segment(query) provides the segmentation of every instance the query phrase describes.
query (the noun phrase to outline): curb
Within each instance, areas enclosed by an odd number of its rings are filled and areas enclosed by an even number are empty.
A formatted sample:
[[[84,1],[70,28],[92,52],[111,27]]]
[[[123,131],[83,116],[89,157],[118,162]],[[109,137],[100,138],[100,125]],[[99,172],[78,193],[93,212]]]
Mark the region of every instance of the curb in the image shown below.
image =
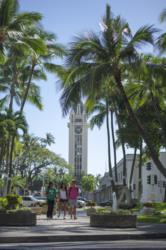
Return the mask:
[[[98,234],[92,235],[87,234],[67,235],[52,235],[32,236],[12,237],[0,237],[0,243],[29,243],[54,242],[58,242],[87,241],[108,241],[127,240],[131,240],[131,239],[135,240],[154,239],[166,239],[166,233],[153,233],[147,234],[149,233],[145,233],[143,234],[113,234],[109,235],[109,234],[102,235]]]

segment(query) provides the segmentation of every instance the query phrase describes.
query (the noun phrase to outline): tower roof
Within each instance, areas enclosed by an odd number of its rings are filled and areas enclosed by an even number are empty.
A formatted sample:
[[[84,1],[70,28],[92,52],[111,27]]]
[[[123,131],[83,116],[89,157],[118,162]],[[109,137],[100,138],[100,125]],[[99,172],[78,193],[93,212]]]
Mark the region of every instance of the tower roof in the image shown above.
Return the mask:
[[[77,115],[81,115],[85,112],[84,107],[82,102],[78,104],[73,108],[73,112]]]

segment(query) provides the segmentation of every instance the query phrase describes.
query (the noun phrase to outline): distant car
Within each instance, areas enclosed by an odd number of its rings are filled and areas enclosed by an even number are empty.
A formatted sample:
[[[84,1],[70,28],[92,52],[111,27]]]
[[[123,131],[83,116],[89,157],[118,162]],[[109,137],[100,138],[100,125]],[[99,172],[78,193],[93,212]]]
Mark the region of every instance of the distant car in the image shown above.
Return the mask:
[[[36,199],[44,203],[47,202],[47,197],[43,196],[34,196],[35,198]]]
[[[22,205],[25,206],[29,207],[34,206],[42,206],[43,205],[45,201],[39,200],[34,197],[35,196],[29,195],[27,196],[22,196],[22,201],[23,199]]]
[[[88,202],[87,198],[79,196],[78,199],[83,201]]]
[[[79,196],[78,199],[85,202],[85,207],[88,203],[89,201],[87,198]]]
[[[86,202],[78,198],[77,201],[77,206],[78,208],[82,208],[86,206]]]

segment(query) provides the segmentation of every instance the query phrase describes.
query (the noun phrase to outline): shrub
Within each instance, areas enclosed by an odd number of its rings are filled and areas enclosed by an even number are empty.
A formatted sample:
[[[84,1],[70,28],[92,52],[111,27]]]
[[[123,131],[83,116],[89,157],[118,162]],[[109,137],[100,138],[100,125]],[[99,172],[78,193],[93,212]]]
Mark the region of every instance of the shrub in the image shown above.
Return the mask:
[[[111,212],[111,208],[109,207],[105,207],[103,208],[99,208],[95,211],[99,214],[110,214]]]
[[[24,207],[22,208],[21,208],[9,210],[5,211],[9,214],[15,214],[19,213],[19,214],[23,213],[23,214],[27,213],[31,213],[32,212],[30,208]]]
[[[119,204],[119,208],[122,209],[131,209],[137,206],[132,204],[127,204],[123,203],[125,204]]]
[[[0,197],[0,208],[5,209],[6,209],[8,203],[6,197]]]
[[[151,208],[153,208],[153,203],[151,202],[145,202],[147,203],[143,203],[143,206]]]
[[[98,208],[96,211],[97,214],[105,214],[120,215],[130,215],[131,213],[131,211],[129,210],[118,209],[117,211],[112,211],[110,207],[107,207],[103,208]]]
[[[88,201],[86,205],[87,206],[96,206],[96,202],[94,201]]]
[[[16,209],[20,207],[18,206],[20,206],[22,202],[22,198],[18,195],[14,194],[9,194],[5,197],[1,197],[0,200],[0,204],[2,207],[3,208],[6,210]]]

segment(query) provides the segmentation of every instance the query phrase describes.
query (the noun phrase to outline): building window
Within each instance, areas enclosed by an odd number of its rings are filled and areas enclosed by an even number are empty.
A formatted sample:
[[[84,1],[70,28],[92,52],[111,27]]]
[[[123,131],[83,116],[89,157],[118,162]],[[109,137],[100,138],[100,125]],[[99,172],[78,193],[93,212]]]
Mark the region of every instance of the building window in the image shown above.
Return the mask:
[[[152,169],[152,165],[151,162],[147,162],[146,166],[146,170],[150,171]]]
[[[82,119],[75,119],[75,122],[82,122]]]
[[[136,184],[133,184],[133,190],[136,190]]]
[[[147,184],[151,184],[151,175],[148,175],[147,178]]]
[[[157,178],[157,175],[154,175],[154,183],[156,186],[158,182]]]

